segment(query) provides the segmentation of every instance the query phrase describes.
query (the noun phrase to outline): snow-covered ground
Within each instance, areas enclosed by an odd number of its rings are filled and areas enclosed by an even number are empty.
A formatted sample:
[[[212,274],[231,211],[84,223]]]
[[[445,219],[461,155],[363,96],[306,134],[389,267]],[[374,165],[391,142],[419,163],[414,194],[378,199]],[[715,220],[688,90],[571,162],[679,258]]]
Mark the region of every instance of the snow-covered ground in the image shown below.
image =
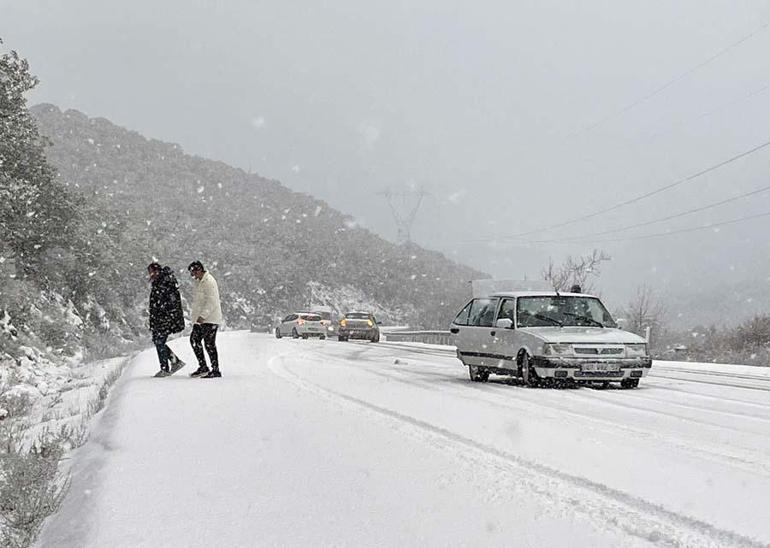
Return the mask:
[[[659,363],[638,390],[528,389],[500,377],[486,384],[471,383],[450,349],[407,343],[370,344],[276,339],[253,333],[233,332],[220,335],[219,344],[224,378],[216,380],[189,379],[192,364],[170,379],[151,378],[157,367],[154,351],[141,353],[128,368],[84,447],[77,451],[71,490],[61,511],[48,523],[39,540],[43,546],[320,546],[324,545],[687,546],[760,546],[770,543],[770,377],[756,368]],[[184,338],[171,344],[190,365],[193,356]]]

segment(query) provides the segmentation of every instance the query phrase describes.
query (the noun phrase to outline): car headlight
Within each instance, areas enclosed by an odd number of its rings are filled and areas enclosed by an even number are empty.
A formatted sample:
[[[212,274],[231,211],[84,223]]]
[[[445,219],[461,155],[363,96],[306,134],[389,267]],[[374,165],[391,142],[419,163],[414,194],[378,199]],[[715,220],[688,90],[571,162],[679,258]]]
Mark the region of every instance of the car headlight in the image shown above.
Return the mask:
[[[544,355],[557,355],[561,356],[572,355],[572,347],[570,344],[558,343],[545,343],[543,347],[543,351]]]
[[[648,347],[646,343],[637,343],[633,344],[625,344],[627,358],[628,357],[644,357],[648,356]]]

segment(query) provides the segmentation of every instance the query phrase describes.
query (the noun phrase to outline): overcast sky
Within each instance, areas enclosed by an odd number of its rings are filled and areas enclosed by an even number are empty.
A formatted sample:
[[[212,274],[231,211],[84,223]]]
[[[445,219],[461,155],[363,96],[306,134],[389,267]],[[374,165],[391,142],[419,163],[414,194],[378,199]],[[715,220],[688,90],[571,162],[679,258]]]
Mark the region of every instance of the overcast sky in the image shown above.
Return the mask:
[[[770,140],[770,28],[770,3],[757,1],[649,0],[635,2],[542,0],[490,2],[340,0],[334,1],[70,0],[66,1],[0,0],[0,38],[27,57],[42,83],[31,99],[104,117],[148,136],[179,143],[188,152],[226,161],[322,198],[386,237],[395,240],[395,227],[381,190],[423,188],[430,193],[413,229],[413,240],[501,277],[534,276],[548,259],[601,246],[615,257],[604,273],[606,290],[620,300],[641,282],[674,288],[768,276],[768,218],[681,236],[602,244],[481,244],[473,240],[517,234],[579,216],[654,189]],[[530,241],[599,232],[676,213],[770,185],[770,150],[766,149],[704,177],[628,207],[553,231],[531,235]],[[770,191],[699,214],[618,234],[632,236],[686,228],[770,211]],[[682,75],[673,85],[624,113],[617,112]],[[727,48],[717,59],[691,70]],[[758,29],[754,37],[729,47]]]

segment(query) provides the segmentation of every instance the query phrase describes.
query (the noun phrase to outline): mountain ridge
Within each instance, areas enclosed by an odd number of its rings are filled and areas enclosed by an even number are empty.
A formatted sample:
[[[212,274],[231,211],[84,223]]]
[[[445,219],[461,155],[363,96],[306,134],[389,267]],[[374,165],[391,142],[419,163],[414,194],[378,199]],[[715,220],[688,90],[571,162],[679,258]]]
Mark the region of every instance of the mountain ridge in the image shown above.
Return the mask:
[[[487,275],[454,262],[439,253],[414,245],[398,246],[357,225],[354,219],[310,195],[293,191],[277,181],[243,171],[223,162],[186,154],[179,145],[145,137],[138,132],[120,127],[104,118],[91,118],[76,110],[63,111],[50,103],[31,107],[42,134],[52,140],[47,155],[58,172],[59,179],[108,211],[128,241],[125,257],[134,276],[142,277],[145,265],[155,258],[181,271],[191,259],[201,259],[220,278],[228,304],[227,321],[232,326],[245,327],[257,320],[262,323],[289,309],[323,305],[338,309],[355,306],[371,307],[387,321],[426,327],[445,327],[460,304],[470,293],[469,280]],[[113,226],[95,226],[96,230],[117,229]]]

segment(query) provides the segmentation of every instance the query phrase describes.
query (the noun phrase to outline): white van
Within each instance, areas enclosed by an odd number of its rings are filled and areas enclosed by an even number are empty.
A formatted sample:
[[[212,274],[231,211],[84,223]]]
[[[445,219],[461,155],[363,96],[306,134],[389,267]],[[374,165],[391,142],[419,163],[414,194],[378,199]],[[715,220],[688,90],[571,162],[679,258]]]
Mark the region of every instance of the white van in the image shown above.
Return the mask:
[[[486,383],[491,373],[520,377],[529,386],[552,386],[559,382],[583,384],[619,382],[622,388],[635,388],[650,369],[652,364],[646,340],[638,335],[619,329],[608,311],[596,296],[578,293],[563,293],[552,291],[498,292],[488,297],[475,297],[458,314],[450,327],[457,349],[457,356],[468,369],[471,380]]]

